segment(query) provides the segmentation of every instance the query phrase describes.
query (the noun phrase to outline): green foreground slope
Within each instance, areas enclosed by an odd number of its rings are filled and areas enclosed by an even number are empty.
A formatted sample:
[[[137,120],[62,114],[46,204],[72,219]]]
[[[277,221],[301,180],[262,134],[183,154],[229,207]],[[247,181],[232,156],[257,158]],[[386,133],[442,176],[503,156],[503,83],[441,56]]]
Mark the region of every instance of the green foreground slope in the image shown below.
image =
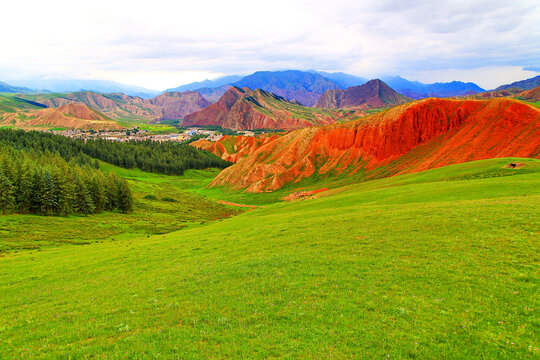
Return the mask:
[[[502,168],[510,159],[496,159],[456,166],[350,186],[324,198],[290,203],[279,203],[199,227],[133,241],[127,240],[79,246],[67,246],[4,256],[0,261],[0,358],[32,357],[55,358],[256,358],[445,358],[452,359],[475,358],[537,358],[539,352],[538,245],[540,210],[540,160],[522,160],[528,165],[509,176]]]

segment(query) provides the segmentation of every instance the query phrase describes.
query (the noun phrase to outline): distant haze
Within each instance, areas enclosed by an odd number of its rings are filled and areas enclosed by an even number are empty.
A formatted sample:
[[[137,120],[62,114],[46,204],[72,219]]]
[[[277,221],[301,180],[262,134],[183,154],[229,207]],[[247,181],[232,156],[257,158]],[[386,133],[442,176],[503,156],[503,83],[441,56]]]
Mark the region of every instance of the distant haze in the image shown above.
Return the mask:
[[[148,89],[161,90],[192,82],[231,74],[246,75],[258,70],[282,70],[287,69],[339,71],[367,78],[395,75],[428,83],[457,80],[476,83],[487,89],[540,74],[540,4],[537,0],[524,0],[513,2],[497,0],[457,1],[415,1],[381,0],[377,1],[339,0],[330,1],[296,0],[277,0],[270,2],[246,1],[155,1],[143,4],[124,0],[113,1],[97,0],[86,2],[82,8],[78,2],[64,0],[32,1],[9,1],[2,5],[4,34],[1,40],[0,81],[32,79],[100,79],[141,86]]]

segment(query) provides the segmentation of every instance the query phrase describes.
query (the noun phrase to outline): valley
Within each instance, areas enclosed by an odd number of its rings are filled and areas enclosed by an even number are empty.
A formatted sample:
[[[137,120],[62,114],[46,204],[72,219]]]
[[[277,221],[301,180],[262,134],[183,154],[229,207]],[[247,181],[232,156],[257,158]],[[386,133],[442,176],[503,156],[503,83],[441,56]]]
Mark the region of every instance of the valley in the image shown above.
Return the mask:
[[[160,359],[221,358],[437,359],[442,358],[535,359],[539,350],[536,314],[538,306],[538,239],[540,235],[540,87],[525,89],[514,87],[482,92],[469,83],[439,83],[431,88],[449,96],[420,98],[427,87],[393,78],[401,86],[416,85],[407,96],[378,79],[369,80],[342,73],[277,71],[189,84],[144,98],[134,95],[80,91],[64,93],[38,93],[4,84],[0,100],[0,239],[0,335],[0,358],[145,358]],[[528,87],[534,80],[516,85]]]

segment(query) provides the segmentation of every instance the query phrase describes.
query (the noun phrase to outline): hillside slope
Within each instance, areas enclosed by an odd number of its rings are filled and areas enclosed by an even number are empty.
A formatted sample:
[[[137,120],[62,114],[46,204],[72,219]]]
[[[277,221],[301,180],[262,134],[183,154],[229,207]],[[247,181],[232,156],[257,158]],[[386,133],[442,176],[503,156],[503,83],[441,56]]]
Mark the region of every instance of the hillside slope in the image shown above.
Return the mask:
[[[218,125],[224,128],[239,129],[282,129],[287,130],[334,123],[349,120],[363,114],[355,111],[316,109],[301,106],[282,97],[259,89],[252,91],[248,88],[231,87],[222,97],[219,101],[198,112],[185,116],[182,126]]]
[[[185,116],[205,108],[212,104],[203,97],[202,97],[200,93],[193,91],[187,91],[183,92],[167,92],[151,99],[144,100],[145,105],[146,104],[157,106],[162,111],[159,120],[176,119],[181,119]]]
[[[215,142],[213,142],[203,139],[190,143],[190,145],[203,150],[208,151],[218,156],[227,161],[235,163],[239,161],[242,158],[253,152],[260,147],[277,139],[281,135],[269,135],[271,136],[264,135],[255,137],[253,136],[230,136],[228,135]]]
[[[390,107],[402,104],[412,100],[396,92],[380,80],[375,79],[359,86],[350,87],[344,90],[340,89],[334,89],[325,91],[321,96],[315,105],[316,108],[330,108],[328,109],[349,108],[366,109],[373,108]]]
[[[0,321],[3,341],[0,345],[0,358],[65,358],[67,353],[74,358],[191,359],[537,359],[538,251],[538,220],[540,216],[540,162],[528,159],[499,159],[459,165],[353,185],[331,195],[312,200],[273,204],[219,221],[210,221],[167,234],[117,236],[116,227],[141,228],[141,223],[155,221],[159,227],[180,216],[192,222],[203,212],[222,218],[225,212],[206,198],[172,188],[177,199],[197,208],[171,209],[156,219],[146,213],[159,202],[142,198],[156,187],[156,178],[139,177],[129,183],[141,190],[140,199],[146,210],[127,215],[110,213],[97,217],[56,219],[40,217],[43,223],[55,221],[70,236],[70,229],[92,221],[99,230],[89,242],[68,240],[61,246],[27,249],[0,257]],[[18,219],[31,232],[43,232],[26,224],[40,219],[16,216],[0,217],[3,232],[13,229]],[[524,169],[504,169],[508,162],[525,162]],[[168,197],[172,187],[163,187]]]
[[[540,152],[540,110],[515,100],[503,98],[488,101],[427,99],[403,105],[375,115],[346,123],[313,128],[306,128],[291,132],[261,147],[234,165],[222,171],[211,184],[251,192],[274,191],[286,185],[316,175],[320,177],[330,177],[343,174],[355,175],[365,179],[419,171],[469,161],[506,156],[537,157]]]
[[[114,119],[138,122],[149,122],[170,119],[180,119],[190,113],[202,109],[211,104],[206,100],[199,93],[190,91],[181,93],[174,92],[162,94],[150,99],[145,99],[135,96],[131,96],[120,93],[101,94],[89,91],[81,91],[81,92],[28,95],[22,95],[19,97],[29,100],[51,107],[61,106],[69,103],[84,104]]]
[[[59,127],[63,128],[100,130],[105,129],[121,129],[122,127],[116,122],[83,104],[68,103],[55,108],[47,108],[36,110],[27,110],[14,113],[8,113],[0,114],[0,124],[17,128],[32,128],[36,126],[46,128],[55,128]]]
[[[536,87],[540,86],[540,75],[529,79],[513,82],[514,83],[502,85],[495,89],[496,90],[502,90],[506,89],[515,88],[523,90],[529,90]]]

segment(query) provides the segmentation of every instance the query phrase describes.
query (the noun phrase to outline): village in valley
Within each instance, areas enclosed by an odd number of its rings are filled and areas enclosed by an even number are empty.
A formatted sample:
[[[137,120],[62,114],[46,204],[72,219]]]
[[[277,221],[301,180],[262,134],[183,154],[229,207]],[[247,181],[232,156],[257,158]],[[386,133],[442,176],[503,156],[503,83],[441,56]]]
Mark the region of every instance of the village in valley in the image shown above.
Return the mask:
[[[49,130],[48,132],[74,139],[82,139],[86,140],[93,139],[102,139],[112,141],[124,142],[131,141],[144,141],[146,140],[162,142],[172,141],[177,142],[187,142],[194,138],[199,139],[205,139],[214,142],[219,140],[225,135],[218,130],[213,130],[197,127],[193,127],[185,129],[179,129],[179,133],[156,134],[149,131],[136,127],[131,129],[119,130],[91,130],[77,129],[55,130]],[[242,130],[237,132],[238,135],[249,136],[255,136],[255,131]]]

